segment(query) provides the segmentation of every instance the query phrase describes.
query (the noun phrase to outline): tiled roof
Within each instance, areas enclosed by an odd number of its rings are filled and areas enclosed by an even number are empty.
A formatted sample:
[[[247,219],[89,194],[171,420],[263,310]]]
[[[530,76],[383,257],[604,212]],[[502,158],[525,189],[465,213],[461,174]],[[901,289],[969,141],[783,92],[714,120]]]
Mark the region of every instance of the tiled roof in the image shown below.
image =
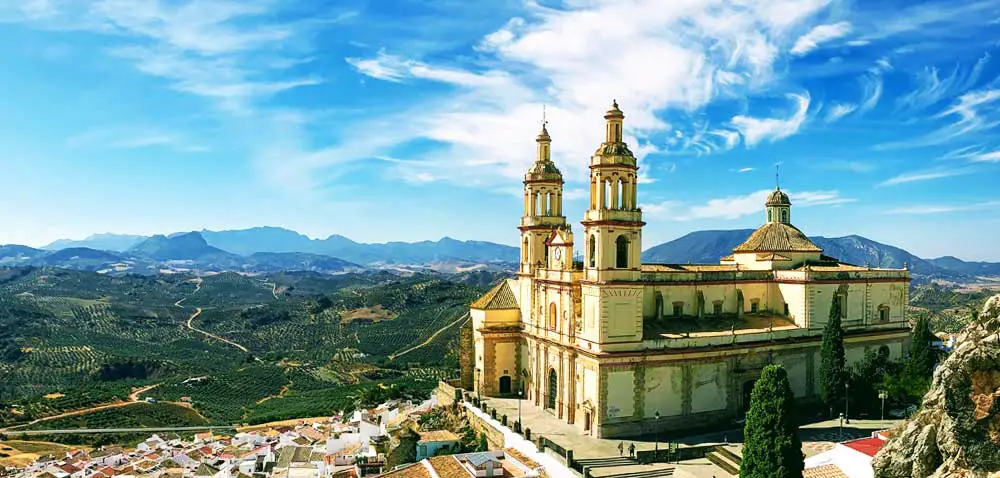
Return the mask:
[[[733,249],[733,253],[746,252],[822,252],[821,248],[815,244],[803,233],[792,225],[783,223],[768,223],[754,231],[746,241]]]
[[[471,308],[483,310],[499,310],[518,309],[517,300],[507,280],[503,280],[496,286],[470,305]]]
[[[851,478],[846,474],[835,464],[828,464],[822,466],[806,469],[803,472],[803,478]]]
[[[435,442],[454,441],[458,441],[459,437],[453,432],[446,430],[434,430],[430,431],[420,432],[420,442]]]
[[[468,477],[471,475],[466,468],[453,456],[438,456],[429,458],[427,460],[434,469],[438,476],[452,478]]]
[[[382,478],[432,478],[431,474],[426,467],[423,462],[419,462],[397,469],[381,475]]]

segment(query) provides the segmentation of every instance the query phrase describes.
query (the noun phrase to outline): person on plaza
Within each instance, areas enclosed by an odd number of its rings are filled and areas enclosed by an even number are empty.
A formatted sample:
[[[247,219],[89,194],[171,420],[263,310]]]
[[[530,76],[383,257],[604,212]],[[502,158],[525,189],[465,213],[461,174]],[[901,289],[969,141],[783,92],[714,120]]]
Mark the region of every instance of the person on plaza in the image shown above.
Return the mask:
[[[624,446],[623,442],[620,442],[617,447],[617,448],[619,452],[619,456],[622,456],[624,451]]]
[[[634,458],[635,456],[635,444],[633,443],[631,443],[629,447],[630,458]]]

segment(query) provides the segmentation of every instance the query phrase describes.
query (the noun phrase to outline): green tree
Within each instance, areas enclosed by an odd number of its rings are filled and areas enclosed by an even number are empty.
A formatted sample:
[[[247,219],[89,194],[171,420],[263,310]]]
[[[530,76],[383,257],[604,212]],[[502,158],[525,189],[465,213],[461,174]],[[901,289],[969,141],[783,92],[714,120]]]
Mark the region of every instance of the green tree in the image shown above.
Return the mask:
[[[480,434],[479,439],[479,444],[477,452],[478,451],[488,451],[489,447],[487,438],[485,434]]]
[[[841,302],[836,298],[832,301],[829,319],[824,329],[822,337],[820,375],[821,399],[827,406],[832,417],[834,407],[841,405],[843,401],[847,377],[845,360],[844,341],[844,334],[841,324]]]
[[[908,363],[908,370],[916,377],[923,378],[929,380],[933,375],[934,368],[938,358],[938,353],[932,344],[937,338],[930,329],[929,321],[923,317],[919,317],[915,324],[911,336],[911,342],[910,355]]]
[[[744,478],[802,478],[804,465],[801,441],[797,433],[794,399],[788,380],[787,372],[779,365],[767,365],[753,387],[744,433],[745,440],[739,477]]]

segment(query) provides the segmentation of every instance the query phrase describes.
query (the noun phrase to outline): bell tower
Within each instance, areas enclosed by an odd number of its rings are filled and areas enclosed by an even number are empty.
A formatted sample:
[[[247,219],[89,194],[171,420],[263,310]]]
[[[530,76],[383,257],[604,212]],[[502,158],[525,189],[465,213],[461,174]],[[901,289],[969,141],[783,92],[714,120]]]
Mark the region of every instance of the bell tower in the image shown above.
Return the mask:
[[[582,224],[584,228],[584,263],[586,280],[597,282],[639,281],[641,276],[641,234],[644,223],[637,201],[637,168],[636,158],[624,141],[622,131],[624,116],[617,103],[613,102],[612,108],[606,112],[605,140],[591,158],[590,171],[590,203]]]
[[[536,139],[537,153],[534,163],[525,175],[524,184],[524,212],[519,229],[521,233],[521,254],[519,271],[520,275],[532,275],[539,267],[544,268],[549,264],[549,249],[547,242],[554,230],[566,228],[567,224],[562,210],[563,176],[551,159],[551,139],[544,120],[542,129]]]

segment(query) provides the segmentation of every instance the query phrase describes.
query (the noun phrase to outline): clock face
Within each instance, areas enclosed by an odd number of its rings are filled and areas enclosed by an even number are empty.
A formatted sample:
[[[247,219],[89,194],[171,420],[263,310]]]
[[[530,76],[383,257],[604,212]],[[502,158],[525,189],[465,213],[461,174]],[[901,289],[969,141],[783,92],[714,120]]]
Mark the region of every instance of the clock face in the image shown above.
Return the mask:
[[[558,249],[558,247],[555,251],[555,257],[557,260],[561,259],[561,249]]]

